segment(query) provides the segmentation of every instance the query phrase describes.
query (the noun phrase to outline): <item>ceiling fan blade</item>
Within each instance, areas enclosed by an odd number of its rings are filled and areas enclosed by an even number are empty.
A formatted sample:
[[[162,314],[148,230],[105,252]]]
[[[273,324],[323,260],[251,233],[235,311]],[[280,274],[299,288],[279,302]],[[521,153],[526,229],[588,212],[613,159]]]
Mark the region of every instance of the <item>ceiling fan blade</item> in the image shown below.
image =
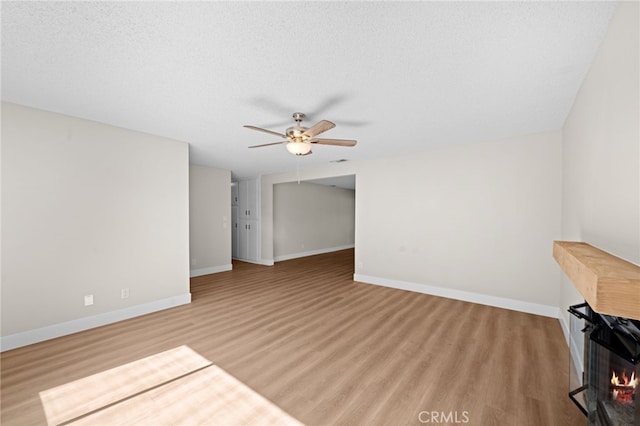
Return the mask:
[[[269,146],[282,144],[290,142],[288,141],[281,141],[279,142],[270,143],[257,145],[251,146],[249,146],[249,148],[253,148]]]
[[[308,115],[313,116],[320,116],[346,100],[349,97],[344,93],[342,94],[338,94],[330,97],[326,99],[319,105],[311,111]]]
[[[342,126],[361,127],[370,125],[371,123],[367,121],[357,120],[336,120],[338,121],[337,125]]]
[[[259,108],[264,110],[268,110],[278,115],[290,115],[291,111],[295,111],[290,106],[281,104],[278,102],[273,100],[266,97],[258,97],[250,100],[251,103]],[[284,124],[290,124],[290,121],[288,121]]]
[[[267,133],[278,136],[284,139],[286,139],[286,136],[283,134],[273,131],[254,126],[250,125],[244,125],[244,127],[250,129],[262,132]]]
[[[354,140],[334,139],[322,139],[317,138],[309,140],[310,143],[315,144],[331,145],[340,146],[352,147],[356,145],[358,141]]]
[[[313,138],[318,135],[335,127],[335,124],[329,121],[325,120],[321,120],[310,128],[304,132],[309,138]]]

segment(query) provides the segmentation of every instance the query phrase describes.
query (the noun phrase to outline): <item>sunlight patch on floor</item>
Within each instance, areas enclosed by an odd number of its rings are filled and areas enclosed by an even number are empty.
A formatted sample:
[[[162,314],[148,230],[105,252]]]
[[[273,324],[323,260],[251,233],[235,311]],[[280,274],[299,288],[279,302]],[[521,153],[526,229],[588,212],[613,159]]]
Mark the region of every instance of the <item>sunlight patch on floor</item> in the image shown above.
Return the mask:
[[[41,392],[40,396],[49,425],[71,424],[76,425],[171,425],[194,424],[229,425],[303,425],[298,421],[219,367],[186,346],[181,346],[119,367]]]

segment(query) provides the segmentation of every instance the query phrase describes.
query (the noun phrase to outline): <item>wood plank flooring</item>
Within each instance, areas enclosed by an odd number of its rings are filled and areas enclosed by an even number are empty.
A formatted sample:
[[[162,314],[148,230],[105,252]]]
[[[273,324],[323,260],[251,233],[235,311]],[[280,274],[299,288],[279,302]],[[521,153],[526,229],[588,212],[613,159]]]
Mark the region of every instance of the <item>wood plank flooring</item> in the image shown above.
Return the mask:
[[[183,306],[3,353],[1,357],[1,424],[6,425],[85,424],[271,424],[344,425],[417,425],[429,423],[483,425],[585,425],[585,419],[568,398],[568,350],[557,320],[480,305],[353,282],[353,249],[283,262],[270,267],[234,262],[234,270],[192,279],[192,304]],[[183,346],[208,362],[203,368],[199,357],[195,362],[199,369],[115,402],[85,415],[64,417],[59,404],[77,407],[86,402],[69,401],[69,388],[84,383],[105,387],[105,392],[116,392],[150,379],[147,373],[117,374],[127,365],[142,365],[153,370],[152,360]],[[78,389],[77,397],[91,394]],[[192,364],[181,359],[180,366]]]

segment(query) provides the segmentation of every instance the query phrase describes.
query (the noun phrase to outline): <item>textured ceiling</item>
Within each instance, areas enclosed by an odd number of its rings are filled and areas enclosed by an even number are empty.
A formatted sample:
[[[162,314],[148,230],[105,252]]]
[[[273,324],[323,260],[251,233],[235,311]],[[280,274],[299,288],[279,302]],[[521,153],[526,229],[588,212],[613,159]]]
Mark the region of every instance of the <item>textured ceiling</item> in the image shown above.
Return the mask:
[[[612,2],[115,2],[2,2],[2,100],[9,101],[189,142],[191,163],[231,170],[236,178],[295,169],[297,161],[282,145],[250,150],[247,146],[277,141],[268,135],[242,128],[247,123],[283,132],[294,111],[306,112],[311,120],[329,119],[338,125],[324,136],[359,140],[355,148],[316,146],[312,155],[300,159],[300,168],[344,158],[351,160],[420,151],[449,144],[470,143],[561,128],[616,7]]]

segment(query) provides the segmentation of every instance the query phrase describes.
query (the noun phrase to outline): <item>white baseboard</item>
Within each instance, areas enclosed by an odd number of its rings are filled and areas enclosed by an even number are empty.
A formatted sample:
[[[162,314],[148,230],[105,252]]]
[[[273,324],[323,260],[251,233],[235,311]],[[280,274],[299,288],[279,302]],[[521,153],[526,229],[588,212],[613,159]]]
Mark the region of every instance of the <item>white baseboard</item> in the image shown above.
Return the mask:
[[[558,319],[561,326],[562,331],[568,346],[570,343],[570,334],[569,325],[567,324],[565,319],[563,315],[560,315]]]
[[[354,280],[359,282],[421,293],[496,307],[533,314],[554,318],[559,318],[560,312],[558,307],[493,296],[470,292],[427,285],[358,274],[354,274]]]
[[[274,264],[273,260],[265,259],[256,260],[252,260],[240,258],[234,258],[232,259],[237,260],[243,262],[249,263],[266,266],[273,266]]]
[[[578,344],[571,335],[570,325],[566,321],[563,315],[559,320],[561,325],[562,330],[568,345],[573,364],[577,369],[576,373],[579,378],[584,370],[583,362],[584,348],[584,341],[582,344]]]
[[[274,261],[276,262],[288,260],[315,255],[328,253],[343,250],[354,248],[354,244],[349,244],[351,245],[346,245],[334,247],[319,249],[308,251],[289,254],[276,256],[274,257]]]
[[[190,271],[190,277],[195,277],[205,275],[232,270],[232,263],[227,265],[222,265],[204,268],[196,269]]]
[[[147,314],[190,303],[191,301],[191,294],[187,293],[155,301],[99,314],[48,326],[36,329],[0,337],[0,351],[5,351],[78,332]]]

